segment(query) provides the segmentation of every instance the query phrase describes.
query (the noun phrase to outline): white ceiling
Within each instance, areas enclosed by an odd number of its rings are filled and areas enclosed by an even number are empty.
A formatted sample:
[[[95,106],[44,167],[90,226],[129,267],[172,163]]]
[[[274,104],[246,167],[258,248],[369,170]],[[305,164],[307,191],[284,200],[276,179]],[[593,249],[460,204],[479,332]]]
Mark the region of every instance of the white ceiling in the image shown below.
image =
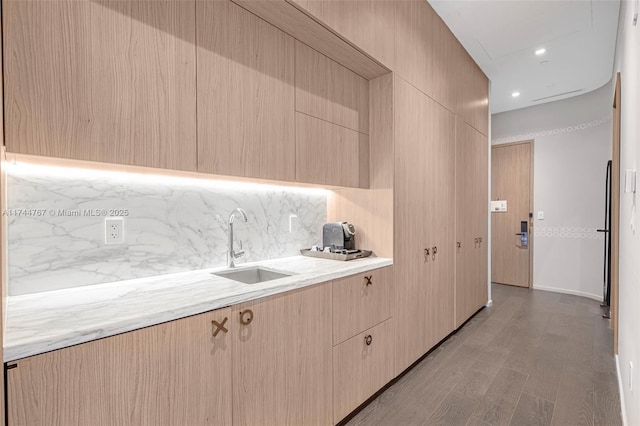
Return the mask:
[[[491,81],[490,113],[496,113],[526,107],[579,95],[601,87],[609,81],[612,75],[620,1],[615,0],[428,0]],[[537,57],[534,51],[544,47],[547,53]],[[512,92],[521,92],[518,98],[512,97]]]

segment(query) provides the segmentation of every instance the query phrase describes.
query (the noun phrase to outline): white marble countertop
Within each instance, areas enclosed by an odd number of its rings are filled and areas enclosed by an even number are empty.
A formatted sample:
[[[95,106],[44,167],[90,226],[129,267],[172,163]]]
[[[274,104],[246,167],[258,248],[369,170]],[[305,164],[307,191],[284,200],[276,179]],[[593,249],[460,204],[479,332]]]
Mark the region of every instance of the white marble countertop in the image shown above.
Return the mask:
[[[297,256],[241,265],[237,267],[257,265],[293,273],[288,277],[256,284],[244,284],[210,274],[227,268],[208,269],[39,293],[8,297],[4,344],[4,362],[10,361],[185,317],[259,298],[391,265],[392,259],[371,257],[347,262]]]

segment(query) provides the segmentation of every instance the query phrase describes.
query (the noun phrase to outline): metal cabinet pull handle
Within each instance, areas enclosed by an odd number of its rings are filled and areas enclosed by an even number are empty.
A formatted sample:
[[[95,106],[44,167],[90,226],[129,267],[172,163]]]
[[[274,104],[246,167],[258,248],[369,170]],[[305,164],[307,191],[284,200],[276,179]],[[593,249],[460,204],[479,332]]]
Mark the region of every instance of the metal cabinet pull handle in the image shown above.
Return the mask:
[[[372,343],[372,337],[371,335],[367,335],[364,337],[364,341],[367,346],[371,345]]]
[[[461,242],[456,242],[457,249],[461,249]]]
[[[424,251],[424,262],[426,263],[428,260],[428,258],[430,254],[430,250],[429,248],[425,248]]]
[[[364,276],[365,281],[366,279],[365,286],[367,286],[372,285],[372,275],[368,276]]]
[[[434,246],[432,249],[433,253],[432,256],[432,260],[435,260],[437,251],[437,246]]]
[[[240,321],[242,325],[248,325],[253,321],[254,315],[253,311],[249,309],[245,310],[240,312]]]
[[[226,317],[219,323],[218,321],[214,320],[212,321],[213,331],[213,337],[216,337],[221,331],[227,334],[228,330],[225,326],[226,321],[227,322],[228,318]]]

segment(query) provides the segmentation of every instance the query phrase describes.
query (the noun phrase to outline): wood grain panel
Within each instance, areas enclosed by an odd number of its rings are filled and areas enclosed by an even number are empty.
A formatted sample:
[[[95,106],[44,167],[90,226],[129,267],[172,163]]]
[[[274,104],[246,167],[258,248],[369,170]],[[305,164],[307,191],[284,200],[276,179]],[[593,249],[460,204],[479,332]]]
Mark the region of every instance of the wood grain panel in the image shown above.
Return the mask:
[[[233,365],[233,425],[329,425],[332,421],[332,384],[331,285],[326,283],[285,294],[239,305],[233,307],[232,322],[239,323],[241,312],[250,309],[253,313],[253,321],[248,325],[238,325],[239,331],[233,341],[234,360]]]
[[[487,187],[488,141],[486,137],[460,119],[456,117],[456,241],[460,244],[460,248],[456,248],[456,328],[461,325],[487,301],[487,231],[488,209],[487,203],[488,197]]]
[[[614,353],[618,355],[619,310],[619,233],[620,227],[619,223],[620,211],[620,140],[621,108],[621,79],[619,71],[616,75],[616,81],[614,101],[612,147],[612,157],[611,184],[612,186],[611,201],[611,293],[610,303],[611,309],[611,317],[612,327],[614,331]]]
[[[3,3],[6,136],[7,151],[28,154],[187,170],[196,170],[196,159],[195,14],[195,2],[181,1],[145,1],[133,0],[100,2],[71,0],[67,1],[39,2],[14,0]]]
[[[395,47],[396,55],[394,71],[428,95],[433,95],[432,79],[430,78],[434,45],[431,33],[436,16],[432,9],[427,2],[418,0],[402,0],[396,2],[395,19]]]
[[[430,331],[428,343],[429,349],[455,329],[455,161],[455,115],[427,97],[426,113],[423,119],[429,148],[424,163],[428,164],[427,177],[425,184],[425,191],[422,195],[427,200],[427,206],[422,217],[418,215],[418,220],[429,220],[428,225],[423,236],[429,247],[437,247],[436,259],[431,263],[432,271],[432,280],[429,295],[425,303],[428,313],[428,327]]]
[[[394,321],[396,340],[395,365],[395,376],[428,350],[427,313],[426,306],[420,306],[428,297],[427,284],[430,280],[430,273],[423,253],[428,244],[424,239],[424,229],[427,225],[424,214],[426,203],[422,188],[426,173],[423,161],[426,155],[425,151],[423,129],[425,96],[397,75],[394,81],[394,127],[395,131],[394,150],[395,173],[394,182],[394,266],[395,301]]]
[[[454,329],[454,272],[455,202],[453,185],[455,180],[455,120],[452,114],[398,76],[395,87],[395,153],[394,228],[395,242],[394,263],[396,294],[396,311],[394,315],[397,336],[396,375]],[[425,257],[424,248],[430,249],[430,255]],[[437,255],[433,257],[433,247],[437,247]]]
[[[339,280],[333,281],[333,345],[338,344],[371,327],[390,318],[392,314],[393,280],[393,267],[386,267]]]
[[[369,185],[371,189],[342,189],[333,191],[328,200],[328,221],[347,221],[356,225],[357,231],[356,241],[357,247],[372,250],[377,256],[393,257],[393,77],[391,73],[369,81],[370,120],[369,153]]]
[[[390,69],[394,68],[395,47],[394,42],[394,24],[395,2],[387,0],[361,0],[357,1],[347,0],[294,0],[294,2],[302,7],[316,18]]]
[[[531,142],[492,146],[492,200],[507,200],[507,213],[492,213],[492,281],[500,283],[526,287],[530,287],[530,264],[531,234],[529,235],[530,243],[528,248],[520,247],[520,237],[516,234],[520,232],[520,221],[529,221],[529,212],[531,212],[532,164],[532,149]]]
[[[333,348],[333,419],[336,424],[393,378],[393,319],[389,319]],[[371,342],[368,346],[365,341],[366,336],[371,336]]]
[[[368,136],[364,134],[300,113],[296,112],[296,181],[330,185],[356,187],[360,186],[361,167],[369,162],[360,162],[361,144],[368,144]]]
[[[488,135],[488,79],[471,57],[463,48],[456,59],[456,75],[455,79],[459,87],[457,91],[456,112],[466,122],[484,135]]]
[[[320,52],[365,78],[369,80],[387,73],[389,70],[360,50],[335,32],[329,29],[313,17],[294,1],[280,0],[234,0],[234,2],[286,32],[298,40]]]
[[[322,54],[296,40],[295,47],[295,107],[298,111],[362,133],[369,134],[369,94],[368,81]]]
[[[229,332],[213,337],[212,321],[222,322],[225,317],[230,319],[231,309],[227,308],[44,354],[17,361],[17,367],[8,371],[8,391],[9,425],[71,425],[108,424],[133,425],[231,425],[231,338],[235,325],[227,321]]]
[[[197,2],[198,101],[198,171],[227,175],[254,177],[290,181],[295,180],[294,83],[294,42],[293,38],[238,6],[228,1]]]

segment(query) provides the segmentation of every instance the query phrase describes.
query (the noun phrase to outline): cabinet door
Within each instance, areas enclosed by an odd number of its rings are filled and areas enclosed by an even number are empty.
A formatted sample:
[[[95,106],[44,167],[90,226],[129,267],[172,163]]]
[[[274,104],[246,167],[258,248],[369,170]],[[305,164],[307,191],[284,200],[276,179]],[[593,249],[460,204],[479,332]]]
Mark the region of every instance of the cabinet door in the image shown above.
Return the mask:
[[[369,89],[367,80],[341,65],[300,42],[296,41],[295,60],[296,102],[295,129],[296,181],[330,185],[367,188],[369,183]]]
[[[395,166],[394,189],[394,266],[395,304],[394,323],[396,339],[396,347],[395,362],[397,375],[427,351],[428,331],[427,311],[423,304],[427,299],[430,279],[426,256],[424,251],[427,245],[424,239],[427,217],[425,213],[427,201],[423,194],[427,173],[424,161],[428,158],[424,120],[426,97],[402,78],[395,76],[394,99],[394,158]]]
[[[333,345],[340,343],[365,330],[387,319],[392,316],[393,278],[393,267],[386,267],[334,281],[332,290],[333,302]]]
[[[17,361],[15,368],[7,370],[8,416],[10,425],[119,425],[231,425],[231,335],[222,331],[215,333],[221,323],[232,332],[231,309],[227,308],[63,349]]]
[[[424,240],[431,249],[432,255],[428,264],[431,276],[428,295],[423,308],[427,310],[427,318],[429,331],[427,345],[429,349],[454,330],[455,290],[454,276],[455,270],[454,256],[455,252],[455,116],[439,104],[427,97],[424,119],[429,149],[425,161],[427,172],[427,179],[424,184],[425,191],[421,193],[428,203],[422,217],[429,224],[425,229]]]
[[[487,301],[487,214],[488,186],[487,163],[488,142],[486,137],[462,120],[457,118],[456,145],[456,235],[456,239],[462,246],[456,250],[456,328],[461,325]]]
[[[196,170],[196,66],[194,43],[195,1],[158,1],[126,0],[114,2],[97,2],[85,0],[35,1],[9,0],[3,2],[5,109],[6,146],[9,152],[155,167],[189,170]]]
[[[391,0],[292,0],[326,25],[391,69],[393,68],[394,52],[394,12],[395,2]]]
[[[489,178],[488,166],[489,144],[488,137],[479,132],[474,131],[475,136],[474,140],[474,144],[476,155],[476,165],[475,169],[476,183],[476,196],[474,209],[475,225],[475,232],[481,240],[476,255],[476,297],[476,309],[478,309],[488,301],[488,245],[489,241],[488,232],[489,208],[489,186],[488,182]]]
[[[295,180],[294,67],[294,39],[280,30],[238,6],[226,1],[197,1],[198,137],[198,171],[220,174],[291,181]]]
[[[235,425],[332,425],[332,349],[331,324],[331,284],[327,283],[297,291],[235,306],[232,313],[232,321],[238,325],[238,331],[233,340],[233,420]]]
[[[394,263],[396,294],[396,311],[394,319],[398,339],[396,357],[396,375],[402,371],[453,330],[454,292],[454,225],[455,205],[453,196],[455,175],[455,122],[452,114],[401,78],[397,77],[395,91],[395,201],[395,248]]]
[[[336,346],[333,351],[334,366],[333,380],[334,420],[336,424],[391,380],[393,376],[393,334],[392,319],[389,319],[367,330]]]

